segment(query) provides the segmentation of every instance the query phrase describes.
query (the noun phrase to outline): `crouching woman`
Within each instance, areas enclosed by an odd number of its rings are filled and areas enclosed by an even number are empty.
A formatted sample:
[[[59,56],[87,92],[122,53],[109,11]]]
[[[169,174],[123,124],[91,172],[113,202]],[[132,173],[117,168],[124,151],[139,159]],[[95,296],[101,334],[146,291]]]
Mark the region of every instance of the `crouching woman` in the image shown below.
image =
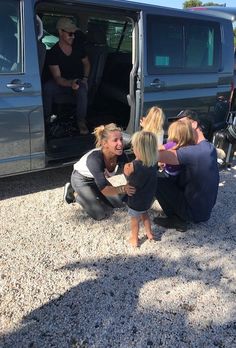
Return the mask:
[[[74,169],[71,178],[71,185],[74,191],[71,191],[70,187],[67,183],[65,191],[65,200],[70,203],[75,200],[82,206],[89,216],[97,220],[101,220],[107,216],[107,212],[112,208],[117,208],[125,206],[123,202],[125,195],[132,196],[135,192],[135,188],[128,184],[115,187],[107,180],[108,178],[123,172],[124,164],[128,162],[128,159],[123,150],[123,142],[121,129],[112,123],[107,125],[95,128],[94,133],[96,140],[96,148],[85,154],[78,162],[74,164]]]

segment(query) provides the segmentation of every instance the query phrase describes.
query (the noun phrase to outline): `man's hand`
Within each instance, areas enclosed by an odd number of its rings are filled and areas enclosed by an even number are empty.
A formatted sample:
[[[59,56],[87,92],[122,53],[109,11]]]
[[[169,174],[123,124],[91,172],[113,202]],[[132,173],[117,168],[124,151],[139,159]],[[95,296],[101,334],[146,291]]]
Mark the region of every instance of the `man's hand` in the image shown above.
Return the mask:
[[[78,79],[73,79],[75,80],[72,80],[71,84],[71,88],[74,90],[78,90],[79,88],[79,86]]]

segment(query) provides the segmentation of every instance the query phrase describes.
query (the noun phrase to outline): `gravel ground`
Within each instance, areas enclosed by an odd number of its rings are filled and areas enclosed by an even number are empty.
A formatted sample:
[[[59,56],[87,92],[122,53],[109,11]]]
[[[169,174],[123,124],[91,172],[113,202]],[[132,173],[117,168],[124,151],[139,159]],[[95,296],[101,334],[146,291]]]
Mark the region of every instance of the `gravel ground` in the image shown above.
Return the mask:
[[[109,219],[97,222],[87,217],[78,204],[67,205],[62,202],[63,186],[70,176],[71,168],[67,168],[4,179],[0,180],[0,228],[1,263],[0,313],[1,347],[60,347],[100,348],[117,347],[123,348],[168,347],[192,348],[197,347],[236,347],[236,262],[235,258],[236,234],[236,161],[230,170],[222,170],[218,200],[209,222],[191,226],[187,233],[181,233],[174,230],[154,227],[156,242],[146,241],[143,234],[140,248],[135,249],[128,246],[129,220],[125,209],[116,210]],[[151,211],[152,218],[160,208],[156,202]]]

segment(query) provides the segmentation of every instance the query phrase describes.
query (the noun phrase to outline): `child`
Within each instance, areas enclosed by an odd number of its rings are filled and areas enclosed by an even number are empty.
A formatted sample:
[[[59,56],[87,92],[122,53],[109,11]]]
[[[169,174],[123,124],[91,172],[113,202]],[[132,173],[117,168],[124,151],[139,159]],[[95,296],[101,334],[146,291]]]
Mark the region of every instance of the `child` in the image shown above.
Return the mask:
[[[153,132],[157,137],[157,142],[158,146],[163,144],[163,140],[164,134],[163,126],[165,121],[165,117],[164,113],[162,109],[156,106],[152,106],[148,111],[147,115],[140,120],[140,125],[143,129],[144,131]]]
[[[142,220],[144,225],[147,237],[151,241],[154,237],[152,233],[150,219],[149,220],[148,210],[152,203],[156,188],[157,174],[157,140],[154,133],[145,131],[139,131],[134,134],[131,141],[136,159],[129,163],[124,165],[124,173],[128,180],[129,184],[136,188],[136,192],[132,197],[128,196],[127,206],[128,204],[128,212],[131,218],[131,235],[129,241],[131,245],[137,247],[138,245],[139,222]]]
[[[190,120],[180,121],[182,120],[178,120],[170,124],[168,131],[168,136],[167,143],[163,145],[159,146],[159,150],[164,149],[164,150],[175,149],[189,145],[194,145],[195,143],[194,135],[191,122]],[[164,172],[167,176],[174,177],[179,174],[179,173],[181,169],[181,165],[172,165],[166,164],[163,166]]]

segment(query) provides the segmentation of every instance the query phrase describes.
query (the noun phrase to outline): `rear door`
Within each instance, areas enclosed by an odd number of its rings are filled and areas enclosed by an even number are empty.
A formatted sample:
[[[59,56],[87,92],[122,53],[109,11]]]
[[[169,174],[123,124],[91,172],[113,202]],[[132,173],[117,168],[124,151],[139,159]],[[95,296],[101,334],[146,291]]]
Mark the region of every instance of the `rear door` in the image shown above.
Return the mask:
[[[171,120],[177,113],[183,109],[191,109],[210,116],[214,124],[214,128],[220,128],[224,123],[227,110],[233,73],[232,66],[233,61],[229,55],[233,50],[231,39],[232,39],[232,29],[229,21],[222,20],[224,25],[228,26],[227,39],[225,43],[229,58],[222,57],[222,44],[221,35],[227,34],[221,31],[226,28],[219,21],[213,18],[201,16],[193,16],[185,11],[165,9],[155,9],[157,10],[146,11],[142,13],[142,21],[144,29],[143,52],[143,105],[144,113],[151,105],[157,105],[163,108],[168,119]]]
[[[44,126],[42,108],[40,77],[39,73],[36,41],[35,36],[33,11],[31,1],[9,0],[1,0],[0,5],[0,140],[1,144],[0,149],[0,176],[17,173],[24,172],[44,166],[44,144],[42,147],[44,134]]]

